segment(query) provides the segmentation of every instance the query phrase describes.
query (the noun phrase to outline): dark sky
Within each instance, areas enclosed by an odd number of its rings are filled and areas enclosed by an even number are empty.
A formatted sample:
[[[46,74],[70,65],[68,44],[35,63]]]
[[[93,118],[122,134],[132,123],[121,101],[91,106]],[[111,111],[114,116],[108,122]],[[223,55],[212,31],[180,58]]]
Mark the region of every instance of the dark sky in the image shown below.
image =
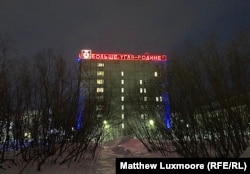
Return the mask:
[[[250,25],[250,0],[0,0],[0,34],[3,35],[7,33],[15,40],[17,49],[21,55],[28,56],[32,55],[40,50],[48,48],[53,48],[60,52],[70,59],[74,59],[77,55],[81,48],[88,48],[93,50],[93,52],[140,53],[148,52],[170,54],[188,40],[201,42],[214,32],[222,42],[230,38],[236,29]]]

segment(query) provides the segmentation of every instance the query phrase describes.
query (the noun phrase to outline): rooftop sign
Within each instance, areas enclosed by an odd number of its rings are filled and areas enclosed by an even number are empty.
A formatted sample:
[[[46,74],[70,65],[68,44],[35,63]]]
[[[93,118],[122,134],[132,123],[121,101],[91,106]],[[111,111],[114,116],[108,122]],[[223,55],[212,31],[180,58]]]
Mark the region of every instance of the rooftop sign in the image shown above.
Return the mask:
[[[136,61],[134,60],[149,61],[165,61],[167,60],[167,56],[165,55],[151,55],[147,53],[141,55],[127,54],[112,54],[96,53],[92,53],[92,51],[90,50],[84,50],[83,48],[79,54],[79,59],[88,60],[129,60]]]

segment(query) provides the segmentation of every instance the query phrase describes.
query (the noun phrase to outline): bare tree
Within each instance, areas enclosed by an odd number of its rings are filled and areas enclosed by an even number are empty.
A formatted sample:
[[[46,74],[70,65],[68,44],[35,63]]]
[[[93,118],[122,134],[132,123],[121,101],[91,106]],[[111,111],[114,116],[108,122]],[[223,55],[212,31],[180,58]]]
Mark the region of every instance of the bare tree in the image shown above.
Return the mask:
[[[134,102],[133,118],[130,124],[135,134],[149,150],[160,151],[163,155],[167,156],[169,149],[170,146],[159,146],[159,144],[164,144],[167,140],[171,140],[171,144],[180,155],[186,157],[238,157],[249,144],[249,124],[250,120],[249,107],[249,69],[250,65],[249,46],[249,33],[242,33],[231,42],[227,48],[221,50],[217,45],[216,37],[211,37],[208,42],[199,47],[191,44],[187,44],[187,49],[180,54],[176,55],[168,61],[166,77],[167,86],[162,90],[169,94],[169,101],[171,108],[171,116],[172,126],[171,130],[167,130],[162,126],[164,121],[161,117],[157,117],[157,108],[151,107],[156,104],[149,104],[149,107],[141,107],[142,103],[139,101]],[[151,130],[143,120],[136,120],[142,111],[146,111],[148,115],[153,116],[154,121],[157,125],[155,129]]]
[[[207,157],[213,156],[220,157],[238,157],[247,146],[249,141],[246,138],[247,129],[249,121],[248,93],[249,89],[246,84],[239,86],[238,81],[247,80],[247,69],[240,69],[245,67],[246,59],[244,64],[231,62],[228,55],[224,51],[219,51],[216,45],[216,41],[213,39],[203,46],[184,56],[188,61],[180,60],[175,60],[176,62],[172,63],[168,78],[171,85],[168,89],[170,94],[170,98],[173,114],[173,134],[178,140],[173,142],[180,154],[187,157],[198,157],[202,156]],[[230,73],[237,74],[237,81],[235,81],[231,78]],[[235,72],[228,71],[229,63],[234,68]],[[237,61],[242,60],[238,56]],[[231,87],[237,87],[233,91]],[[188,50],[191,51],[190,47]]]
[[[5,152],[8,150],[10,142],[10,136],[11,132],[10,130],[11,126],[12,112],[12,89],[13,85],[11,81],[10,60],[14,57],[15,53],[14,44],[13,40],[9,37],[8,36],[2,37],[0,35],[0,117],[1,125],[0,129],[1,133],[1,143],[3,143],[3,145],[1,151],[1,157],[0,161],[1,163],[5,161]]]

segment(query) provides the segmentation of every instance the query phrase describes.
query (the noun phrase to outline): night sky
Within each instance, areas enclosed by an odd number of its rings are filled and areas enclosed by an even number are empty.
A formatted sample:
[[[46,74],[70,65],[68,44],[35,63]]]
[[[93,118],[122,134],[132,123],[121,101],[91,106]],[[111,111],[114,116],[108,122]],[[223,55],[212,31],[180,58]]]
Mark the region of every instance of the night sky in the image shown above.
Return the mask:
[[[20,55],[28,57],[43,49],[52,48],[61,53],[68,59],[75,59],[80,49],[85,48],[91,49],[95,52],[116,53],[134,53],[134,54],[147,52],[152,53],[161,53],[170,55],[179,48],[188,40],[200,43],[207,39],[211,34],[215,33],[222,44],[230,39],[235,31],[250,25],[250,0],[0,0],[0,35],[10,35],[15,41],[16,47]]]

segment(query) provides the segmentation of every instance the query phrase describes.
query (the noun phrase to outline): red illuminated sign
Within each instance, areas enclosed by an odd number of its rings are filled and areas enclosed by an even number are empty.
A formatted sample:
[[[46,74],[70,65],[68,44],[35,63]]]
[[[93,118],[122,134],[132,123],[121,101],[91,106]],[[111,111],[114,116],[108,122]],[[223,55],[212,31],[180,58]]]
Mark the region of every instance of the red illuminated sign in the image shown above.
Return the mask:
[[[79,57],[80,59],[93,60],[131,60],[136,61],[134,60],[152,61],[165,61],[167,60],[167,56],[165,55],[151,55],[147,53],[142,55],[126,54],[106,54],[100,53],[102,54],[96,53],[92,53],[92,51],[90,50],[81,50],[80,54],[79,52]]]

